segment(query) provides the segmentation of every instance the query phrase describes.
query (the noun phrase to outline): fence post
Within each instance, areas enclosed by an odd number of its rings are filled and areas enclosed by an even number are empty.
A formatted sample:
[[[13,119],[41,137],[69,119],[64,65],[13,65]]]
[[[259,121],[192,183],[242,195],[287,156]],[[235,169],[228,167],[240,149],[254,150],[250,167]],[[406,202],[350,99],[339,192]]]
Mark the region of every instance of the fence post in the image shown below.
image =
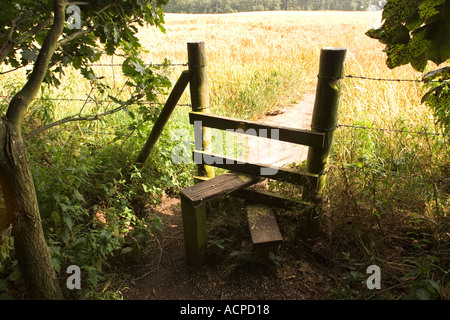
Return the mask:
[[[346,48],[323,48],[321,51],[318,78],[314,108],[312,118],[311,127],[312,131],[325,133],[325,138],[323,148],[310,147],[308,151],[306,169],[308,173],[318,175],[317,183],[304,187],[302,197],[303,200],[318,204],[321,202],[327,177],[328,161],[332,144],[334,132],[337,126],[340,89],[340,80],[343,74],[344,64],[346,53]],[[320,220],[315,207],[306,214],[302,232],[305,237],[312,237],[317,236],[320,230]]]
[[[205,42],[190,42],[187,44],[188,48],[188,58],[189,70],[192,75],[190,82],[190,90],[192,109],[195,112],[209,113],[209,92],[207,68],[207,62],[205,46]],[[211,151],[211,133],[209,128],[203,127],[202,128],[201,140],[195,139],[195,149],[202,151]],[[213,167],[205,165],[198,164],[198,175],[201,177],[213,178],[215,175]]]

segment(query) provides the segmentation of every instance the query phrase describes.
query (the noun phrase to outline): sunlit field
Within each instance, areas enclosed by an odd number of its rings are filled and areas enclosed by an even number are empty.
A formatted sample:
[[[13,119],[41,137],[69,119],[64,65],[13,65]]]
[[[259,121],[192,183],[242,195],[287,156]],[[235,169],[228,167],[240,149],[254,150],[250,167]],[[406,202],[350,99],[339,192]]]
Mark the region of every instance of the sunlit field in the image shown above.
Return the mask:
[[[263,12],[222,15],[166,15],[166,34],[148,30],[142,30],[143,47],[150,52],[142,55],[149,61],[160,61],[164,56],[175,62],[187,62],[186,43],[190,41],[204,41],[207,49],[211,96],[211,106],[215,112],[226,115],[238,115],[252,118],[257,117],[265,110],[297,101],[304,92],[314,90],[316,83],[320,50],[325,47],[342,47],[347,48],[346,74],[388,78],[408,78],[417,79],[418,75],[409,66],[390,71],[385,65],[385,55],[382,51],[383,47],[378,42],[367,37],[364,33],[370,27],[379,24],[380,12]],[[360,118],[370,115],[371,119],[392,119],[399,112],[412,112],[411,116],[415,118],[425,116],[418,109],[421,94],[419,85],[413,84],[399,84],[346,80],[344,85],[342,120]]]
[[[419,76],[409,66],[390,71],[385,65],[385,56],[382,45],[366,36],[364,31],[380,22],[380,12],[261,12],[213,15],[166,14],[165,34],[153,27],[142,29],[139,35],[143,46],[142,57],[146,62],[161,63],[165,57],[174,63],[187,63],[187,41],[204,41],[206,45],[212,111],[225,115],[239,115],[246,118],[258,118],[264,111],[296,102],[305,92],[314,90],[321,47],[347,47],[346,74],[391,78],[415,78]],[[351,119],[360,118],[370,114],[372,119],[391,119],[398,112],[411,112],[411,116],[421,121],[425,116],[419,107],[420,85],[371,82],[346,80],[344,84],[343,106],[342,115]],[[60,88],[55,93],[56,97],[75,98],[85,98],[90,88],[88,81],[73,81],[72,71],[68,70]],[[107,77],[110,84],[118,90],[123,82],[120,67],[95,67],[96,72]],[[8,89],[11,76],[2,76],[2,95],[9,95]],[[120,57],[104,57],[103,63],[120,63]],[[180,73],[183,67],[176,67],[171,71],[173,82]],[[65,107],[58,109],[56,116],[65,114]],[[24,74],[20,71],[14,74]]]

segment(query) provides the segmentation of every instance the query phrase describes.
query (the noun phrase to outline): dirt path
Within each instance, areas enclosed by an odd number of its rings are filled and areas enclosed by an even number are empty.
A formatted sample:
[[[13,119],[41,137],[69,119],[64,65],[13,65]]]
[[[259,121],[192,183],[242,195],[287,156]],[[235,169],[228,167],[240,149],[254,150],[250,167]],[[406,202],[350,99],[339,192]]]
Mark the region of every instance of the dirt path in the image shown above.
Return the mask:
[[[213,208],[208,216],[209,231],[208,265],[202,268],[194,269],[186,265],[185,260],[183,232],[180,205],[177,197],[166,197],[161,206],[156,208],[156,212],[164,222],[165,230],[156,237],[156,243],[147,250],[138,265],[130,263],[129,269],[125,271],[129,278],[125,285],[127,289],[122,290],[125,299],[148,300],[196,300],[205,299],[212,300],[227,299],[276,300],[289,299],[293,300],[314,299],[323,299],[329,293],[330,281],[329,271],[314,255],[310,256],[310,250],[297,240],[283,244],[280,249],[281,260],[278,264],[263,262],[252,256],[251,243],[245,221],[241,219],[240,208],[234,209],[238,213],[229,215],[217,214],[224,210],[229,211],[231,205],[227,201],[221,202],[217,208]],[[314,94],[307,94],[301,102],[291,107],[287,107],[279,115],[268,116],[262,121],[267,123],[309,129],[314,99]],[[299,149],[290,150],[283,148],[284,161],[297,161],[306,157],[306,152]],[[292,223],[285,225],[279,222],[280,228],[285,234],[292,231]]]
[[[250,161],[277,166],[282,166],[289,163],[306,161],[308,147],[280,141],[275,141],[253,137],[249,139],[249,149],[255,152],[248,152],[251,156]],[[315,97],[315,93],[308,93],[303,96],[301,101],[294,105],[271,113],[275,114],[267,113],[266,117],[258,121],[268,124],[299,129],[310,129],[312,115]]]

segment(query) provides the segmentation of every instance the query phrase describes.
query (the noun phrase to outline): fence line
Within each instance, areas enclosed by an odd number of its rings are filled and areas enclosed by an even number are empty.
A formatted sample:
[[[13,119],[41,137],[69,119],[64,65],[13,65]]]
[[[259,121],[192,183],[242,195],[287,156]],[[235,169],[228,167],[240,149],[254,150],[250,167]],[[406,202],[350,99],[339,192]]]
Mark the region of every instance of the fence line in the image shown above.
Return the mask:
[[[106,99],[97,100],[78,98],[49,98],[38,97],[32,99],[34,100],[49,101],[71,101],[89,103],[116,103],[115,101],[111,100],[104,100]],[[141,99],[136,101],[141,102],[148,103],[151,105],[164,105],[164,103],[158,102],[150,102]],[[8,96],[0,95],[0,98],[7,100],[8,99],[10,99],[14,96]],[[179,106],[190,106],[192,105],[187,103],[185,104],[176,104]]]
[[[144,66],[149,66],[160,67],[164,66],[171,67],[188,66],[188,63],[182,63],[178,62],[165,64],[163,63],[154,63],[148,62],[150,63],[145,63]],[[94,67],[120,67],[123,65],[119,63],[93,63],[95,64],[90,64],[87,66]],[[3,71],[0,72],[0,75],[5,74],[16,71],[25,66],[20,67]]]
[[[426,83],[424,82],[431,83],[438,83],[442,81],[438,80],[429,80],[427,81],[423,79],[410,79],[390,78],[383,78],[371,77],[355,75],[348,74],[341,77],[340,79],[346,78],[364,80],[376,81],[397,82],[409,82]]]
[[[348,74],[350,75],[346,75],[342,76],[342,78],[346,78],[364,80],[378,81],[395,82],[425,82],[424,80],[418,79],[394,79],[384,78],[368,77],[364,76],[352,75]],[[435,82],[435,80],[431,81],[429,82]]]
[[[450,136],[450,134],[433,132],[423,131],[413,131],[397,129],[382,128],[354,125],[342,124],[338,124],[336,128],[344,127],[358,129],[369,130],[386,131],[391,132],[406,133],[424,135],[447,136]]]
[[[166,64],[162,63],[147,63],[143,65],[146,66],[152,66],[159,67],[166,66],[171,67],[188,66],[188,63],[170,63]],[[97,64],[91,64],[88,66],[95,67],[120,67],[123,65],[119,63],[99,63]]]

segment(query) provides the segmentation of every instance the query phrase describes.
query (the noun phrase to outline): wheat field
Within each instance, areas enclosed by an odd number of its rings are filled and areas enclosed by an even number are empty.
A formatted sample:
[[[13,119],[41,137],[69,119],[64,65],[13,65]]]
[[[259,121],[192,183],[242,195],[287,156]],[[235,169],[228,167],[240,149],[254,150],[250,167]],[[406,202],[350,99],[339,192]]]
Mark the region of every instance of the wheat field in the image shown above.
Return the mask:
[[[400,78],[417,79],[420,75],[407,65],[393,70],[386,68],[383,46],[375,40],[369,38],[364,34],[369,28],[379,24],[381,13],[376,12],[271,12],[220,14],[165,14],[165,33],[154,27],[141,28],[139,35],[142,45],[141,59],[150,63],[160,63],[165,58],[174,63],[187,63],[187,42],[204,40],[207,52],[211,107],[213,112],[224,115],[255,119],[270,109],[291,104],[301,99],[302,95],[315,89],[320,50],[325,47],[343,47],[347,49],[345,68],[346,74],[385,78]],[[341,115],[342,121],[354,119],[393,122],[400,116],[407,114],[414,122],[427,123],[431,120],[429,111],[420,104],[421,86],[413,83],[372,82],[346,79],[343,84]],[[68,68],[59,88],[50,90],[48,96],[85,99],[91,86],[73,70]],[[125,80],[121,75],[120,67],[95,67],[95,71],[106,78],[113,88],[120,88]],[[17,72],[5,75],[0,80],[1,95],[9,97],[12,83],[23,81],[25,74],[23,69]],[[58,118],[72,113],[78,109],[71,103],[58,102],[54,116]],[[175,82],[183,67],[174,67],[171,71],[171,80]],[[102,63],[120,63],[120,57],[103,57]],[[181,102],[190,102],[186,94]]]
[[[187,62],[186,43],[190,41],[204,41],[206,45],[211,95],[211,107],[218,113],[231,116],[237,114],[256,118],[266,109],[295,102],[306,92],[315,89],[320,50],[325,47],[343,47],[348,50],[345,69],[347,74],[386,78],[401,78],[416,79],[420,76],[409,66],[391,70],[386,67],[383,46],[376,41],[367,37],[364,31],[380,23],[380,12],[262,12],[219,15],[202,15],[170,14],[166,16],[166,35],[151,29],[142,30],[140,34],[144,48],[150,52],[143,54],[144,59],[150,61],[160,61],[164,56],[175,62]],[[395,119],[400,113],[407,112],[417,121],[422,121],[428,117],[427,110],[420,107],[421,88],[415,84],[400,84],[346,80],[343,85],[344,89],[342,104],[345,109],[341,112],[350,119],[360,118],[369,114],[372,119]]]

